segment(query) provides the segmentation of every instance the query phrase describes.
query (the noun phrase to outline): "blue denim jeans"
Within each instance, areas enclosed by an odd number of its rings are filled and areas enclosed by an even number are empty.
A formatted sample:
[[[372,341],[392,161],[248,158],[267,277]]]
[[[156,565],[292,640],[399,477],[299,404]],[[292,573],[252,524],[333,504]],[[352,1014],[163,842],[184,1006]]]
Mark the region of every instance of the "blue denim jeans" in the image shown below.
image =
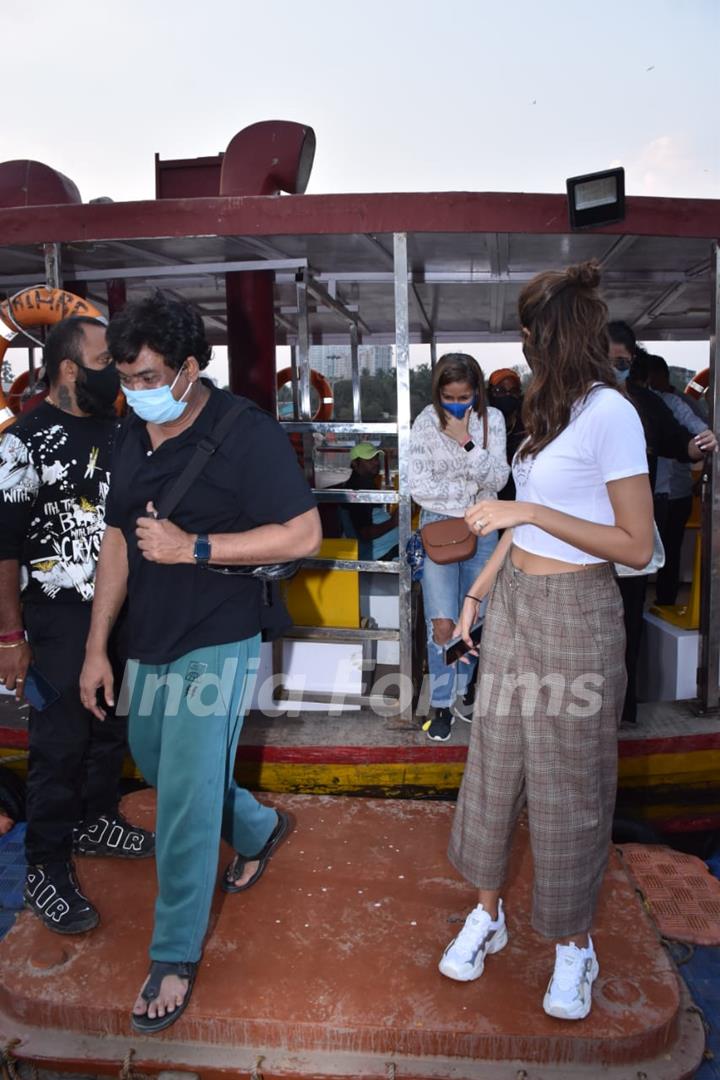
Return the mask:
[[[469,592],[476,578],[492,554],[498,541],[498,533],[494,531],[486,536],[478,538],[476,551],[473,557],[461,562],[439,565],[426,556],[422,580],[423,603],[427,630],[428,665],[431,685],[430,703],[433,708],[446,708],[452,705],[456,697],[464,694],[473,673],[476,660],[468,664],[459,661],[453,665],[445,665],[443,658],[444,647],[435,643],[433,635],[433,619],[448,619],[455,623],[458,619],[465,595]],[[420,523],[421,527],[434,521],[447,520],[447,516],[422,510]],[[485,597],[478,615],[483,618],[487,601]]]

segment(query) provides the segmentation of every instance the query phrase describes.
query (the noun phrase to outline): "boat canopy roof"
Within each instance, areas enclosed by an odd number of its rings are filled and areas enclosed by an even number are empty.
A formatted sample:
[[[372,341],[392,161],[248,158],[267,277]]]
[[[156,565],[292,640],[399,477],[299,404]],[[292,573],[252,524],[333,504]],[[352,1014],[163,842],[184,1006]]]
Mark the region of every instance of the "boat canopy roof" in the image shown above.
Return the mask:
[[[570,232],[565,195],[453,192],[192,198],[0,209],[0,290],[9,294],[45,279],[45,244],[61,244],[63,284],[72,291],[74,283],[85,282],[88,298],[102,308],[106,305],[106,281],[124,278],[131,298],[159,286],[191,299],[201,309],[213,344],[226,342],[226,271],[265,270],[275,273],[276,343],[294,345],[297,339],[296,274],[303,272],[319,286],[309,309],[312,344],[347,342],[349,312],[366,344],[395,341],[393,233],[408,233],[410,342],[487,342],[517,339],[517,296],[524,283],[539,271],[594,258],[600,262],[611,318],[628,321],[643,340],[706,339],[710,335],[712,243],[720,234],[720,200],[628,197],[623,222],[585,231]]]

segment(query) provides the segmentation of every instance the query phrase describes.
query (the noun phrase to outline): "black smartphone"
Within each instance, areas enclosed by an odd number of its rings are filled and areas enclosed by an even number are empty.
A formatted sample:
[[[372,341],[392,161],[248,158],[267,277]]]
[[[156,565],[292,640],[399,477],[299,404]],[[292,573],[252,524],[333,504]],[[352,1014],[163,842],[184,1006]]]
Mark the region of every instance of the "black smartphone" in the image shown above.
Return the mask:
[[[469,651],[469,647],[462,638],[458,637],[450,641],[446,646],[444,652],[444,662],[449,665],[454,663]],[[483,622],[478,622],[471,628],[470,635],[474,645],[478,645],[481,639],[483,626]]]
[[[61,695],[59,691],[41,674],[35,666],[31,664],[27,670],[23,690],[23,696],[26,702],[37,711],[42,711],[59,700]]]

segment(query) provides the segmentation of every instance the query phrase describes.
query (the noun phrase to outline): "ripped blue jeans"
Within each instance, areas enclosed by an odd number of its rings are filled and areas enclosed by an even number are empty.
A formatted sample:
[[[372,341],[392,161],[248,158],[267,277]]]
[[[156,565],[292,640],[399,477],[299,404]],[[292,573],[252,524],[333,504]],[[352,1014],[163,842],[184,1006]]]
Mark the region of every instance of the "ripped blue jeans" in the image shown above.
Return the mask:
[[[433,562],[426,554],[422,580],[423,603],[427,630],[428,665],[431,685],[430,704],[433,708],[449,708],[457,697],[464,694],[472,676],[476,660],[467,665],[459,661],[453,665],[445,665],[443,658],[444,646],[435,642],[433,632],[433,620],[448,619],[455,623],[458,619],[465,595],[470,591],[476,578],[493,552],[498,542],[498,533],[494,531],[486,536],[478,538],[476,551],[473,557],[465,561],[441,565]],[[421,527],[434,521],[446,520],[448,516],[422,510],[420,522]],[[483,617],[487,601],[486,597],[481,606],[479,614]]]

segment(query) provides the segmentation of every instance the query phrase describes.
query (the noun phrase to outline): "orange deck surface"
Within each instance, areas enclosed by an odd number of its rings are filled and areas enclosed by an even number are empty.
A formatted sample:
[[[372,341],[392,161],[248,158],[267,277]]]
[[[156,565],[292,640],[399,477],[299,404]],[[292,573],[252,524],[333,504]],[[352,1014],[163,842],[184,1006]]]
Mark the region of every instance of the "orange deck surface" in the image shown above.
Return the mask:
[[[443,803],[284,795],[267,799],[292,811],[298,823],[256,887],[235,897],[216,892],[209,935],[192,999],[186,1014],[165,1033],[145,1038],[130,1031],[129,1009],[146,973],[155,884],[154,861],[77,860],[83,888],[101,911],[101,927],[82,937],[61,937],[47,932],[30,913],[24,913],[0,946],[0,1044],[18,1036],[17,1058],[66,1064],[93,1063],[96,1071],[115,1069],[132,1048],[138,1069],[189,1068],[203,1075],[247,1076],[262,1056],[258,1077],[355,1077],[440,1077],[460,1080],[517,1075],[508,1066],[526,1067],[527,1078],[615,1076],[634,1077],[654,1061],[652,1076],[673,1079],[692,1075],[703,1050],[702,1032],[688,1020],[678,978],[617,856],[613,854],[603,889],[594,937],[601,969],[590,1018],[577,1024],[555,1020],[542,1013],[542,997],[555,959],[553,946],[530,929],[531,863],[526,826],[520,824],[505,901],[510,941],[500,955],[489,957],[483,977],[472,984],[455,984],[437,973],[437,960],[474,902],[474,891],[458,878],[444,857],[453,807]],[[142,791],[125,799],[125,814],[144,825],[152,822],[154,797]],[[221,852],[221,871],[230,852]]]

